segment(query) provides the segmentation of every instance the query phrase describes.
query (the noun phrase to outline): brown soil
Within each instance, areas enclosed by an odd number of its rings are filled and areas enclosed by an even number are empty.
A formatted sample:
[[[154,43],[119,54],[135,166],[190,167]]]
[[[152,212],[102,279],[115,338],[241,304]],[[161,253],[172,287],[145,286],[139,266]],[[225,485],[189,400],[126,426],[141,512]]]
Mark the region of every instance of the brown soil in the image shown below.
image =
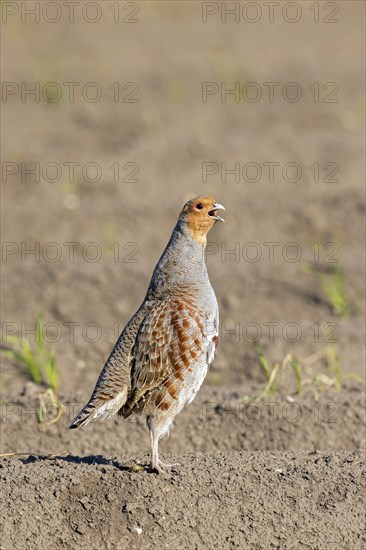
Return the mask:
[[[250,452],[232,452],[171,456],[184,462],[184,467],[178,472],[162,477],[142,471],[132,472],[128,462],[122,459],[110,460],[101,456],[69,457],[50,460],[31,457],[24,461],[5,461],[0,470],[4,496],[9,504],[3,530],[6,547],[24,549],[39,547],[41,541],[46,546],[52,532],[52,548],[106,548],[110,549],[181,548],[247,548],[261,550],[280,548],[292,549],[309,548],[343,550],[364,548],[366,541],[364,526],[364,503],[366,495],[364,457],[358,452]],[[23,526],[31,510],[33,521]]]
[[[41,312],[54,342],[61,377],[59,397],[66,410],[57,424],[38,425],[35,416],[40,388],[27,381],[20,369],[2,360],[1,453],[26,453],[2,462],[1,541],[3,550],[47,548],[137,548],[360,549],[365,547],[365,476],[364,453],[366,439],[364,383],[346,380],[339,391],[326,391],[316,403],[311,392],[298,398],[293,373],[288,369],[282,375],[279,391],[256,406],[244,405],[242,398],[259,394],[266,381],[250,338],[256,335],[271,367],[291,352],[302,361],[335,347],[342,375],[352,373],[364,378],[365,302],[364,172],[363,151],[364,3],[339,1],[338,24],[313,23],[314,12],[302,1],[303,17],[297,22],[220,23],[220,14],[202,23],[202,2],[140,2],[139,24],[116,24],[105,0],[102,19],[93,25],[77,18],[74,23],[21,22],[19,14],[2,25],[3,80],[31,86],[36,82],[98,82],[104,97],[94,104],[77,95],[73,104],[64,97],[55,104],[11,94],[2,104],[2,161],[17,163],[19,173],[2,179],[2,241],[17,251],[3,258],[2,320],[3,344],[12,329],[20,336],[33,329],[36,316]],[[161,455],[184,464],[170,475],[160,476],[147,472],[148,435],[142,418],[127,423],[118,419],[74,432],[66,431],[67,422],[88,397],[117,335],[142,301],[153,268],[169,236],[183,201],[197,194],[210,194],[226,206],[225,222],[210,233],[209,274],[219,302],[221,322],[220,352],[195,402],[178,417],[170,438],[161,442]],[[320,270],[339,267],[344,271],[350,314],[345,320],[336,315],[318,280],[306,269],[318,247]],[[259,102],[221,102],[218,94],[202,103],[202,82],[260,83],[264,96]],[[202,182],[203,162],[260,164],[264,175],[256,182],[215,175]],[[21,163],[56,163],[64,167],[58,182],[21,180]],[[99,163],[102,179],[93,183],[76,170],[75,184],[69,182],[64,162]],[[137,82],[139,103],[113,103],[112,83]],[[303,98],[295,104],[282,99],[281,88],[288,81],[301,84]],[[302,165],[302,178],[294,184],[280,175],[289,161]],[[95,242],[103,252],[98,262],[88,261],[82,246]],[[138,183],[122,182],[128,161],[138,164]],[[265,82],[281,82],[274,103],[265,99]],[[323,102],[329,81],[338,85],[337,103]],[[326,182],[326,162],[338,165],[338,182]],[[295,243],[302,257],[294,263],[284,256],[289,243]],[[56,243],[62,257],[54,263],[47,256],[47,243]],[[333,378],[323,357],[312,365],[312,374],[322,372]],[[268,179],[264,162],[281,163],[272,183]],[[320,82],[321,101],[313,102],[313,82]],[[111,165],[121,165],[121,182],[115,183]],[[24,247],[34,249],[39,242],[40,258],[24,253]],[[319,329],[324,322],[334,334],[333,342]],[[314,182],[314,162],[320,165],[320,182]],[[77,243],[73,262],[67,243]],[[275,243],[273,262],[266,243]],[[256,249],[262,255],[256,262],[250,261]],[[61,458],[41,458],[65,451]],[[116,246],[119,242],[119,261],[115,261]]]

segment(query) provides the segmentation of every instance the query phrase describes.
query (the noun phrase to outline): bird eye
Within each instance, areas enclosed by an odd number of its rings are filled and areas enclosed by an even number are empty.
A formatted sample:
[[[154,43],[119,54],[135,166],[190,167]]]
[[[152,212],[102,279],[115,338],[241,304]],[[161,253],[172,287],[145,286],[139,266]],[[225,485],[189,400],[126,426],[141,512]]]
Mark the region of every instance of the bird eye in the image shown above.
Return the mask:
[[[203,208],[203,204],[202,203],[198,203],[196,206],[196,207],[198,210],[202,210]]]

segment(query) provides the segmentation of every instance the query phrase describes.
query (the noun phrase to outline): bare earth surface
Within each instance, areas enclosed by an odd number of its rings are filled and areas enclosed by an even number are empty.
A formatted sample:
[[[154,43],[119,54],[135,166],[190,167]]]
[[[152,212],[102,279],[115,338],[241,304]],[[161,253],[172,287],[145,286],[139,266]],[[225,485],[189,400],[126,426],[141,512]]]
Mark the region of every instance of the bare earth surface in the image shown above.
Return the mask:
[[[364,2],[331,2],[339,8],[336,23],[323,22],[332,9],[319,2],[319,23],[314,22],[313,2],[301,2],[301,19],[293,24],[278,16],[272,24],[265,15],[257,23],[222,21],[219,13],[202,22],[202,2],[138,2],[138,23],[115,23],[108,0],[99,3],[103,17],[92,25],[76,14],[72,24],[63,13],[58,23],[21,21],[20,11],[2,24],[2,80],[28,86],[58,82],[64,94],[56,103],[14,93],[2,101],[2,162],[7,163],[2,174],[2,345],[12,333],[34,342],[34,323],[40,313],[48,326],[46,342],[55,349],[60,376],[59,397],[64,412],[58,422],[39,424],[35,421],[41,388],[28,381],[18,365],[11,365],[2,355],[1,454],[25,453],[1,458],[0,542],[2,550],[50,548],[84,549],[225,548],[300,550],[355,550],[365,548],[366,449],[365,384],[354,379],[365,376],[365,273],[363,112],[364,98]],[[142,301],[153,268],[167,242],[183,202],[197,194],[210,194],[226,206],[225,222],[209,233],[208,269],[219,303],[221,326],[219,353],[196,400],[179,415],[169,438],[161,442],[162,458],[182,465],[163,477],[147,471],[149,440],[143,418],[92,425],[82,431],[67,431],[67,424],[89,397],[98,375],[118,335]],[[266,380],[252,341],[256,336],[271,368],[291,352],[304,366],[303,379],[322,373],[334,378],[324,358],[331,352],[338,353],[341,390],[329,389],[314,400],[314,387],[299,398],[293,371],[287,367],[282,374],[278,391],[257,404],[246,401],[262,392]],[[338,266],[344,273],[350,317],[337,316],[318,280],[307,268],[313,263],[322,271]],[[255,102],[217,94],[201,99],[203,82],[223,83],[232,90],[236,83],[257,83],[263,96]],[[122,98],[131,90],[122,88],[128,81],[138,85],[137,103],[113,102],[116,81]],[[93,81],[103,90],[100,101],[87,101],[78,90]],[[303,93],[297,103],[283,99],[283,86],[296,82]],[[49,162],[61,166],[61,176],[52,183],[41,171]],[[102,176],[94,183],[82,167],[96,162]],[[294,183],[284,167],[291,162],[301,166],[301,177]],[[22,176],[22,162],[29,168],[40,162],[40,177]],[[74,101],[70,102],[64,82],[77,82]],[[220,173],[221,162],[231,169],[239,162],[240,175]],[[218,168],[218,173],[203,178],[203,162]],[[269,102],[267,82],[277,82],[275,99]],[[273,181],[268,177],[268,163],[277,163]],[[76,162],[74,182],[66,168]],[[254,178],[253,163],[261,167],[260,178]],[[131,10],[119,1],[123,17]],[[246,179],[241,169],[252,162]],[[335,102],[326,101],[333,90]],[[116,162],[121,168],[116,182]]]
[[[362,455],[358,452],[269,452],[251,453],[236,452],[178,455],[185,465],[179,474],[174,472],[169,477],[153,476],[145,472],[131,472],[127,462],[95,457],[71,457],[46,461],[30,457],[24,462],[5,461],[0,469],[0,478],[6,477],[4,495],[9,503],[8,515],[16,517],[14,521],[5,520],[4,533],[8,547],[36,548],[41,540],[47,540],[47,533],[53,533],[53,548],[165,548],[243,548],[260,549],[281,548],[292,549],[307,548],[357,550],[365,547],[366,537],[363,530],[366,489]],[[22,526],[30,507],[36,521],[25,530]],[[293,531],[290,539],[288,529],[291,524]]]

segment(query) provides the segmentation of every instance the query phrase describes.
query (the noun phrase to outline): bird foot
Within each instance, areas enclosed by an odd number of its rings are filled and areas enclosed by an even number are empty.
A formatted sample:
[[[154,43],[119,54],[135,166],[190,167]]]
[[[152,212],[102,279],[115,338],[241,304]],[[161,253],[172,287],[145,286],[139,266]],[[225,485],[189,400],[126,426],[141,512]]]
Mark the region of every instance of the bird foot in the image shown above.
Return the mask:
[[[152,461],[150,466],[151,470],[155,471],[160,474],[167,472],[169,472],[175,467],[181,466],[181,463],[166,464],[160,460],[156,461],[158,462]]]

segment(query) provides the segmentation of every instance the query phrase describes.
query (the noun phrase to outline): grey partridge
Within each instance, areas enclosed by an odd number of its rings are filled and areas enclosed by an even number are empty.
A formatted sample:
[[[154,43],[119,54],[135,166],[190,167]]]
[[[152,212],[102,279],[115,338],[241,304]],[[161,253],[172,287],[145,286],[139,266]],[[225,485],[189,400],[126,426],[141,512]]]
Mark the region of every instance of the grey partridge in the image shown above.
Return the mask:
[[[146,415],[151,439],[151,468],[158,472],[171,467],[159,459],[158,448],[159,438],[168,433],[174,418],[183,408],[186,403],[192,402],[204,379],[215,354],[218,342],[219,319],[217,301],[209,280],[205,260],[206,235],[217,221],[224,221],[217,213],[223,206],[210,197],[197,197],[186,203],[181,212],[168,244],[155,268],[143,303],[122,332],[101,373],[89,401],[72,422],[69,428],[84,426],[93,421],[108,419],[117,413],[126,419],[133,413]]]

